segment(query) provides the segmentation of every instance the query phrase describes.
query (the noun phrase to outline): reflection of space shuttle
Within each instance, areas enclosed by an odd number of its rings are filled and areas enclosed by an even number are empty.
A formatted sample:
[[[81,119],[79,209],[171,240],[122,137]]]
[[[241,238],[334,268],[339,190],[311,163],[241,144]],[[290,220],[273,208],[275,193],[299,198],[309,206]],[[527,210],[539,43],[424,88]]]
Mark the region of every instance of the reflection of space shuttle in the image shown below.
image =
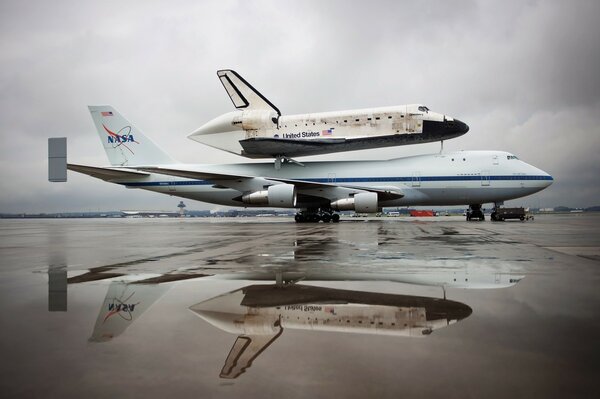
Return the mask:
[[[236,154],[252,158],[268,158],[305,156],[439,141],[453,138],[465,134],[469,128],[465,123],[445,115],[430,111],[427,107],[418,104],[379,108],[282,116],[278,108],[233,70],[221,70],[216,73],[238,111],[224,114],[210,121],[192,133],[189,137],[201,143]]]
[[[121,334],[154,303],[169,289],[170,285],[158,284],[144,284],[128,283],[124,281],[113,281],[110,285],[96,321],[92,335],[89,340],[95,342],[108,341]]]
[[[299,285],[253,285],[213,298],[192,306],[191,310],[210,323],[223,330],[238,335],[220,374],[221,378],[236,378],[252,365],[253,360],[273,342],[286,328],[306,330],[416,337],[428,335],[434,330],[445,327],[469,316],[472,311],[470,307],[461,303],[444,299],[404,295],[384,294]]]

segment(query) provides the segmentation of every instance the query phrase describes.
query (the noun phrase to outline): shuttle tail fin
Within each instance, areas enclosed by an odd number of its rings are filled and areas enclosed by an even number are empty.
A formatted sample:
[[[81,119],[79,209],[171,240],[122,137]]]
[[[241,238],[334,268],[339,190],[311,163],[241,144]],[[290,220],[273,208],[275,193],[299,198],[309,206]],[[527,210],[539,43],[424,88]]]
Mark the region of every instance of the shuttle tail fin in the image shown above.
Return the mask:
[[[176,163],[173,159],[127,120],[111,106],[88,106],[89,110],[111,165],[118,166],[169,164]]]
[[[227,358],[220,374],[220,378],[230,379],[234,379],[243,373],[251,366],[253,361],[282,334],[283,330],[281,327],[275,334],[259,335],[240,335],[234,343]]]
[[[226,91],[236,108],[242,110],[248,109],[249,110],[274,110],[279,117],[281,114],[278,108],[272,103],[235,71],[231,70],[218,70],[217,74]]]

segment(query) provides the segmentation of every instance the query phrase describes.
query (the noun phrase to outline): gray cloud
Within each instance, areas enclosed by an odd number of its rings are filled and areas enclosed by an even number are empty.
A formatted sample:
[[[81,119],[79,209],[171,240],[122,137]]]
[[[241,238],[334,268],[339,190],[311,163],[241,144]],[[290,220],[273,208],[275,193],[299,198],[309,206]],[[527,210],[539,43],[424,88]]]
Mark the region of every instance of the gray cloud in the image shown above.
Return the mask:
[[[600,35],[599,4],[593,1],[555,2],[407,2],[383,1],[370,3],[326,2],[216,2],[61,2],[57,3],[4,1],[0,5],[0,128],[4,145],[0,148],[1,185],[0,208],[1,212],[142,208],[171,208],[178,202],[175,198],[128,190],[72,173],[68,184],[52,185],[46,182],[46,137],[64,135],[68,137],[70,161],[102,165],[107,163],[86,108],[87,104],[111,104],[178,159],[188,162],[244,162],[242,158],[222,153],[187,140],[187,134],[206,121],[233,108],[214,74],[217,69],[227,67],[236,69],[288,114],[419,102],[468,122],[472,130],[465,136],[445,143],[447,149],[505,149],[556,176],[555,185],[520,204],[586,206],[598,204],[599,190],[597,154],[600,144],[597,116],[600,110],[600,50],[595,42]],[[438,144],[352,153],[357,159],[387,158],[439,150]],[[200,203],[187,204],[193,209],[214,207]],[[339,159],[347,154],[324,156],[315,159]]]

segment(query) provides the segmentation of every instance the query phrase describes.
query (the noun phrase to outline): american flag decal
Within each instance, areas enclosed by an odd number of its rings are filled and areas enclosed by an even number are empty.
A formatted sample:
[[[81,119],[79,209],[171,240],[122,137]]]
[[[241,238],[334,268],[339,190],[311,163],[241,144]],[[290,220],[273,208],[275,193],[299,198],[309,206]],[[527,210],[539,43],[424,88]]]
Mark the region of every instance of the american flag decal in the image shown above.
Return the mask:
[[[322,136],[331,136],[333,132],[333,128],[331,129],[323,130],[321,133]]]
[[[101,114],[103,117],[112,116],[113,116],[113,113],[109,111],[110,112],[101,112]]]

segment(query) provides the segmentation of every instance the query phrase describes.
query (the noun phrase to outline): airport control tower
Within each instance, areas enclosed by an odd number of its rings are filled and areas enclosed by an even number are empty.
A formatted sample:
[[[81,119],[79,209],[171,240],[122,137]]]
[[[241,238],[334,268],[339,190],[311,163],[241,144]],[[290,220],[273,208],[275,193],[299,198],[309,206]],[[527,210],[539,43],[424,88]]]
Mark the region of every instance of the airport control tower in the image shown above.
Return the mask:
[[[180,217],[184,217],[185,211],[185,209],[183,209],[187,206],[182,202],[184,201],[180,201],[180,202],[177,207],[179,208],[179,215]]]

